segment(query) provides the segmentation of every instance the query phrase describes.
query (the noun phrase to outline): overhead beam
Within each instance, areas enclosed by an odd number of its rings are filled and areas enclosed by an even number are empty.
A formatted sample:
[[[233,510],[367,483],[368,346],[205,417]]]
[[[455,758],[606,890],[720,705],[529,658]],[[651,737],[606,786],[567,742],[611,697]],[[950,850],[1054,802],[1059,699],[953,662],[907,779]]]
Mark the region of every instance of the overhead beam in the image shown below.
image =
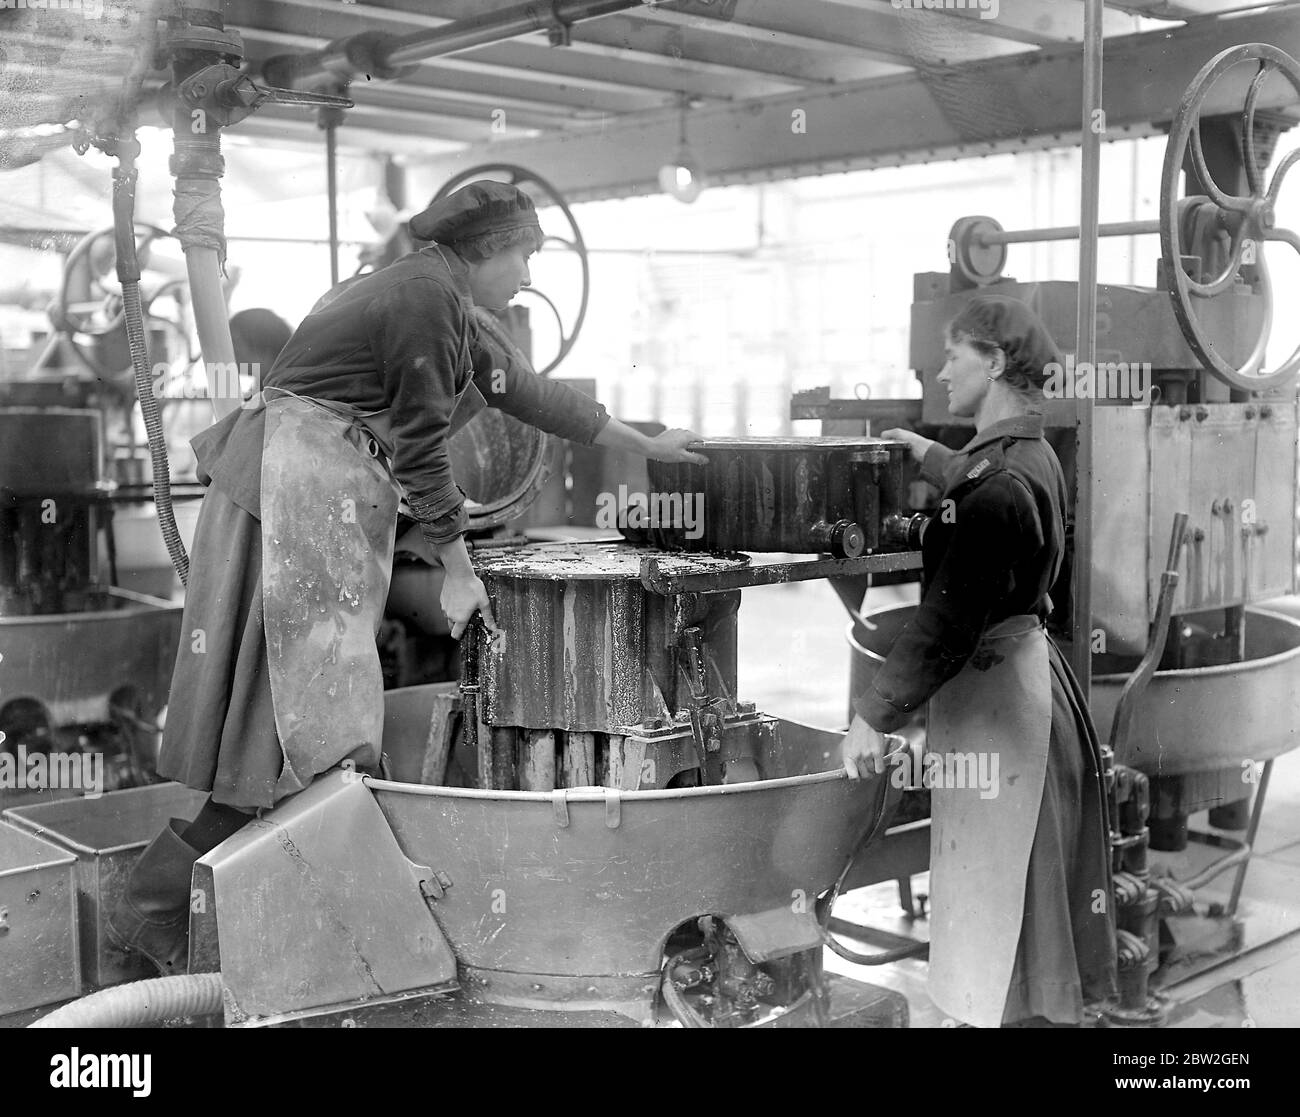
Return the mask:
[[[924,31],[927,21],[945,20],[947,24],[929,24],[941,34],[946,26],[949,33],[977,35],[1038,46],[1047,46],[1064,42],[1082,42],[1084,4],[1079,0],[1001,0],[995,9],[989,4],[984,15],[975,0],[967,0],[967,7],[894,8],[892,0],[824,0],[820,7],[851,9],[878,18],[884,14],[897,20],[909,19],[918,32]],[[1134,31],[1132,20],[1120,11],[1107,10],[1103,19],[1103,32],[1108,37],[1125,34]],[[987,13],[995,10],[996,17],[988,18]]]
[[[1082,81],[1082,51],[1075,44],[952,68],[945,73],[923,72],[776,98],[730,110],[702,109],[689,115],[688,139],[706,174],[716,181],[741,181],[929,161],[985,151],[1078,142],[1078,94]],[[1221,22],[1207,20],[1180,27],[1119,37],[1108,40],[1105,97],[1108,139],[1167,120],[1202,63],[1221,50],[1243,42],[1263,41],[1300,55],[1300,22],[1290,13],[1265,12]],[[449,177],[463,167],[490,159],[524,164],[576,198],[590,199],[656,192],[658,168],[677,147],[678,114],[666,112],[557,137],[480,146],[432,161],[435,175]],[[1253,68],[1242,65],[1215,86],[1204,108],[1207,114],[1240,113]],[[953,94],[998,100],[983,122],[959,116]],[[1293,103],[1282,83],[1268,83],[1260,108],[1283,108]],[[806,130],[797,131],[795,113],[805,113]]]

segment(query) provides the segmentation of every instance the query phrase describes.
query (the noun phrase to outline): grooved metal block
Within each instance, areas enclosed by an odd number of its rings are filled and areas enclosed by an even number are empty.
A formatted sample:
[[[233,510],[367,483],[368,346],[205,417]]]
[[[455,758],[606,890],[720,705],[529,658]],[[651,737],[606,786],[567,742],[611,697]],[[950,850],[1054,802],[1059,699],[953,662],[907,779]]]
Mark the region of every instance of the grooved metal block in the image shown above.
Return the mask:
[[[829,552],[845,558],[884,548],[883,519],[892,513],[908,511],[904,473],[907,447],[902,441],[839,437],[799,438],[711,438],[689,445],[709,458],[709,464],[648,462],[650,490],[640,512],[630,503],[620,522],[629,538],[686,551]]]
[[[661,596],[644,589],[639,580],[641,559],[653,555],[666,564],[669,573],[734,570],[748,563],[744,557],[684,556],[614,544],[543,544],[475,555],[475,565],[488,590],[503,638],[482,648],[473,682],[482,685],[487,725],[607,733],[657,717],[669,717],[680,706],[677,636],[686,626],[701,628],[702,659],[733,696],[735,692],[735,613],[739,594]]]

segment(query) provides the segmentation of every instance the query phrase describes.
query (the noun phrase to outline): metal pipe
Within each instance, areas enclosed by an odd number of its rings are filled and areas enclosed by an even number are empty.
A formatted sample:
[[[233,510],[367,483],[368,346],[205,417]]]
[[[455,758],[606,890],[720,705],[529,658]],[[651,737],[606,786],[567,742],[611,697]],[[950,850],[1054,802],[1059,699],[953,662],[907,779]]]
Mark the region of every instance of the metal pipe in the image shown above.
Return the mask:
[[[190,244],[184,251],[196,328],[203,357],[207,387],[216,420],[220,420],[240,406],[240,396],[221,393],[224,387],[238,387],[238,377],[221,373],[235,365],[236,358],[231,337],[221,276],[221,268],[216,249]]]
[[[1103,0],[1085,0],[1085,22],[1082,115],[1082,171],[1076,362],[1091,364],[1095,359],[1096,340],[1098,223],[1101,131],[1105,128],[1102,108]],[[1085,708],[1090,701],[1091,675],[1091,591],[1093,536],[1093,452],[1094,402],[1090,397],[1078,401],[1074,552],[1072,576],[1072,666],[1080,687]]]
[[[372,76],[388,76],[392,68],[438,56],[443,56],[545,30],[560,30],[580,21],[641,7],[644,0],[553,0],[549,3],[527,3],[399,37],[376,41],[373,36],[351,36],[314,51],[272,59],[266,75],[275,84],[287,85],[328,74],[350,78],[364,71],[358,66],[358,57],[368,58]]]
[[[1274,760],[1270,759],[1263,766],[1259,784],[1255,793],[1255,800],[1244,844],[1253,850],[1255,845]],[[1226,913],[1230,918],[1235,915],[1244,884],[1245,876],[1250,862],[1248,858],[1239,865],[1235,876]]]
[[[974,234],[973,239],[976,244],[984,247],[1001,244],[1024,243],[1080,239],[1080,226],[1062,226],[1042,229],[1008,230]],[[1096,235],[1102,237],[1158,234],[1160,228],[1158,220],[1136,220],[1126,222],[1110,223],[1098,226]]]
[[[339,282],[339,271],[338,252],[339,248],[337,194],[337,121],[331,118],[325,128],[329,243],[331,287],[337,286]]]

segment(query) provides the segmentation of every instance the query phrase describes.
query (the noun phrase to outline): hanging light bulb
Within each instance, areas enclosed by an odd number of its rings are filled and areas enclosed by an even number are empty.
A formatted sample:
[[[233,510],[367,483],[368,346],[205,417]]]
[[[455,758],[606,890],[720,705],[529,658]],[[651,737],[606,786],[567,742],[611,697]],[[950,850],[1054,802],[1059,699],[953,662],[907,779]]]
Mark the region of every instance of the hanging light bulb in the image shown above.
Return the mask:
[[[692,203],[698,198],[705,185],[702,173],[689,147],[686,136],[686,114],[689,103],[688,96],[683,93],[678,96],[680,112],[679,147],[674,161],[664,164],[659,170],[658,179],[661,190],[684,203]]]

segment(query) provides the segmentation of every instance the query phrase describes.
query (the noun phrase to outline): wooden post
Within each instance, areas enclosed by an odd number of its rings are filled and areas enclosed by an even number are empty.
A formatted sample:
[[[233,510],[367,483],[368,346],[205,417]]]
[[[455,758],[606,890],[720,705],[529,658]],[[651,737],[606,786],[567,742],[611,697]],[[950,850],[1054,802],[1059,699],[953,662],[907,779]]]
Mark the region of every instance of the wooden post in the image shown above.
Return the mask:
[[[605,786],[627,790],[638,790],[640,786],[643,762],[645,754],[645,743],[642,739],[611,735],[609,739],[609,763]]]
[[[419,781],[428,785],[444,785],[446,778],[446,771],[458,723],[457,715],[461,706],[460,695],[448,693],[435,696]]]
[[[569,731],[564,734],[563,755],[563,786],[572,788],[595,785],[595,734],[591,732]]]
[[[520,731],[519,789],[526,791],[553,791],[556,787],[556,744],[554,730],[525,729]]]
[[[493,790],[518,790],[516,767],[516,744],[518,732],[514,727],[491,727],[490,734],[492,755],[491,760],[492,786]]]

